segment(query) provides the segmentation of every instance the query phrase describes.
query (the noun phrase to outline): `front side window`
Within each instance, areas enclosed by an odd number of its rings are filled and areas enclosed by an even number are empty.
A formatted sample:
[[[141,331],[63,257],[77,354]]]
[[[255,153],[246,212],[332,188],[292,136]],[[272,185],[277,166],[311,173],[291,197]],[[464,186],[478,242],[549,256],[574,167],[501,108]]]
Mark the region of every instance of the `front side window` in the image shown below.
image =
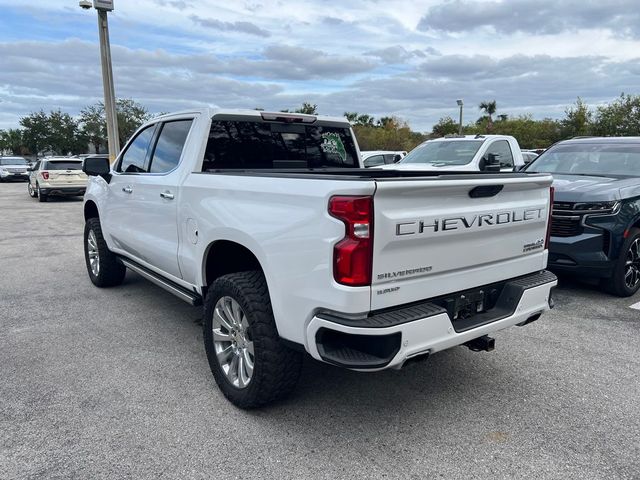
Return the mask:
[[[482,140],[448,140],[444,141],[428,141],[417,147],[404,157],[400,162],[402,164],[426,164],[435,166],[464,165],[470,163],[483,142]]]
[[[499,162],[501,168],[513,168],[514,166],[513,156],[508,141],[504,140],[499,140],[494,142],[489,146],[485,155],[487,158],[489,154],[494,154]]]
[[[147,151],[155,130],[155,124],[142,130],[130,144],[125,152],[123,153],[116,171],[124,173],[138,173],[145,172],[145,164]]]
[[[149,173],[165,173],[171,171],[178,165],[186,139],[192,124],[192,120],[182,120],[178,121],[173,121],[164,123],[156,144],[150,166]]]
[[[288,124],[254,121],[242,121],[214,120],[211,127],[203,164],[203,171],[219,169],[243,169],[314,168],[349,167],[358,168],[359,164],[355,144],[348,128],[311,125]]]

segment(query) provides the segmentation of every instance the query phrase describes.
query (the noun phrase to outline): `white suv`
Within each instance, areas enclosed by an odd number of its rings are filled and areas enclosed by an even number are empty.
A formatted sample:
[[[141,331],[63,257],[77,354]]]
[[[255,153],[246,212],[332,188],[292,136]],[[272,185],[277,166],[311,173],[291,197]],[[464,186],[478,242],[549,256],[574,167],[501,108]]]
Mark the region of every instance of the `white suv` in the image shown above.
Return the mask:
[[[50,196],[79,196],[84,195],[87,183],[87,176],[82,170],[82,160],[78,158],[60,157],[53,157],[38,160],[30,171],[28,187],[28,193],[33,198],[38,198],[40,202],[46,202]]]

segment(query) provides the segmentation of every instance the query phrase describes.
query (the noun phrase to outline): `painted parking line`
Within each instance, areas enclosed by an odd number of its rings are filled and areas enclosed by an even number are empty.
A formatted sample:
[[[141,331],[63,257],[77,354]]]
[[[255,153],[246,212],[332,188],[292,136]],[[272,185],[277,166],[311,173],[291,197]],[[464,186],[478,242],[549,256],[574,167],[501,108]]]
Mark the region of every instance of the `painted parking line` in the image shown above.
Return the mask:
[[[640,302],[637,302],[637,303],[630,305],[629,308],[636,309],[636,310],[640,310]]]

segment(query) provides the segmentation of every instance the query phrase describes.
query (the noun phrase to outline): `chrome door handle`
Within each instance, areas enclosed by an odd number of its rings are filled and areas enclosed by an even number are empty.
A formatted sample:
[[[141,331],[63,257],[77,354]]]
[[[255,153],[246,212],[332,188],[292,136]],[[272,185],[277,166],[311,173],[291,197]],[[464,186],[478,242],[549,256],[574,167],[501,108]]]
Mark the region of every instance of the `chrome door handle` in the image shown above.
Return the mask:
[[[174,199],[174,194],[168,191],[164,191],[166,192],[161,192],[160,195],[162,198],[171,200]]]
[[[122,190],[124,193],[131,194],[132,192],[133,191],[131,186],[126,186],[122,188]]]

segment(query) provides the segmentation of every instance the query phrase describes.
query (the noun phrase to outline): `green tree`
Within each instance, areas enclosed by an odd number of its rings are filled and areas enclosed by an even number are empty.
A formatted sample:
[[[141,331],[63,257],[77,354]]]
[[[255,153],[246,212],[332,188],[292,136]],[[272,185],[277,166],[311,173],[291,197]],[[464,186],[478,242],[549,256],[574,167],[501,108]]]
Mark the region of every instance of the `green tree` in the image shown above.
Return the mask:
[[[0,154],[4,151],[10,151],[14,155],[21,155],[26,153],[26,148],[24,145],[23,134],[22,130],[18,129],[9,129],[7,130],[0,130]]]
[[[317,110],[317,104],[312,104],[307,102],[303,102],[302,106],[294,111],[294,113],[309,114],[310,114],[314,115],[318,113]]]
[[[85,153],[87,144],[86,138],[82,133],[76,120],[70,114],[57,110],[50,113],[47,120],[48,130],[45,140],[47,149],[57,154],[63,155]]]
[[[82,131],[87,140],[94,148],[96,152],[100,152],[106,150],[107,144],[107,135],[104,109],[102,103],[97,103],[99,104],[90,105],[81,110],[79,120]]]
[[[496,113],[497,109],[497,105],[495,100],[491,101],[484,101],[479,104],[479,109],[483,111],[487,118],[487,131],[492,131],[493,127],[493,120],[492,116]]]
[[[152,117],[152,116],[143,105],[131,99],[117,99],[116,104],[120,148],[122,148],[127,141],[140,126]],[[98,152],[102,147],[107,148],[107,140],[106,117],[103,102],[98,103],[85,107],[81,112],[79,121],[82,127],[82,131],[88,142],[92,144]]]
[[[457,134],[459,131],[459,124],[449,116],[441,117],[438,122],[433,126],[432,131],[433,136],[442,137],[446,135]]]
[[[46,148],[48,132],[48,116],[42,109],[41,111],[32,113],[20,119],[19,123],[23,128],[23,142],[30,153],[37,155]]]
[[[593,115],[588,106],[578,97],[575,104],[565,109],[565,118],[561,121],[564,137],[585,136],[591,134],[593,127],[592,123],[593,119]]]
[[[640,135],[640,95],[628,95],[623,93],[612,103],[598,107],[596,113],[593,128],[593,133],[604,136],[635,136]]]

